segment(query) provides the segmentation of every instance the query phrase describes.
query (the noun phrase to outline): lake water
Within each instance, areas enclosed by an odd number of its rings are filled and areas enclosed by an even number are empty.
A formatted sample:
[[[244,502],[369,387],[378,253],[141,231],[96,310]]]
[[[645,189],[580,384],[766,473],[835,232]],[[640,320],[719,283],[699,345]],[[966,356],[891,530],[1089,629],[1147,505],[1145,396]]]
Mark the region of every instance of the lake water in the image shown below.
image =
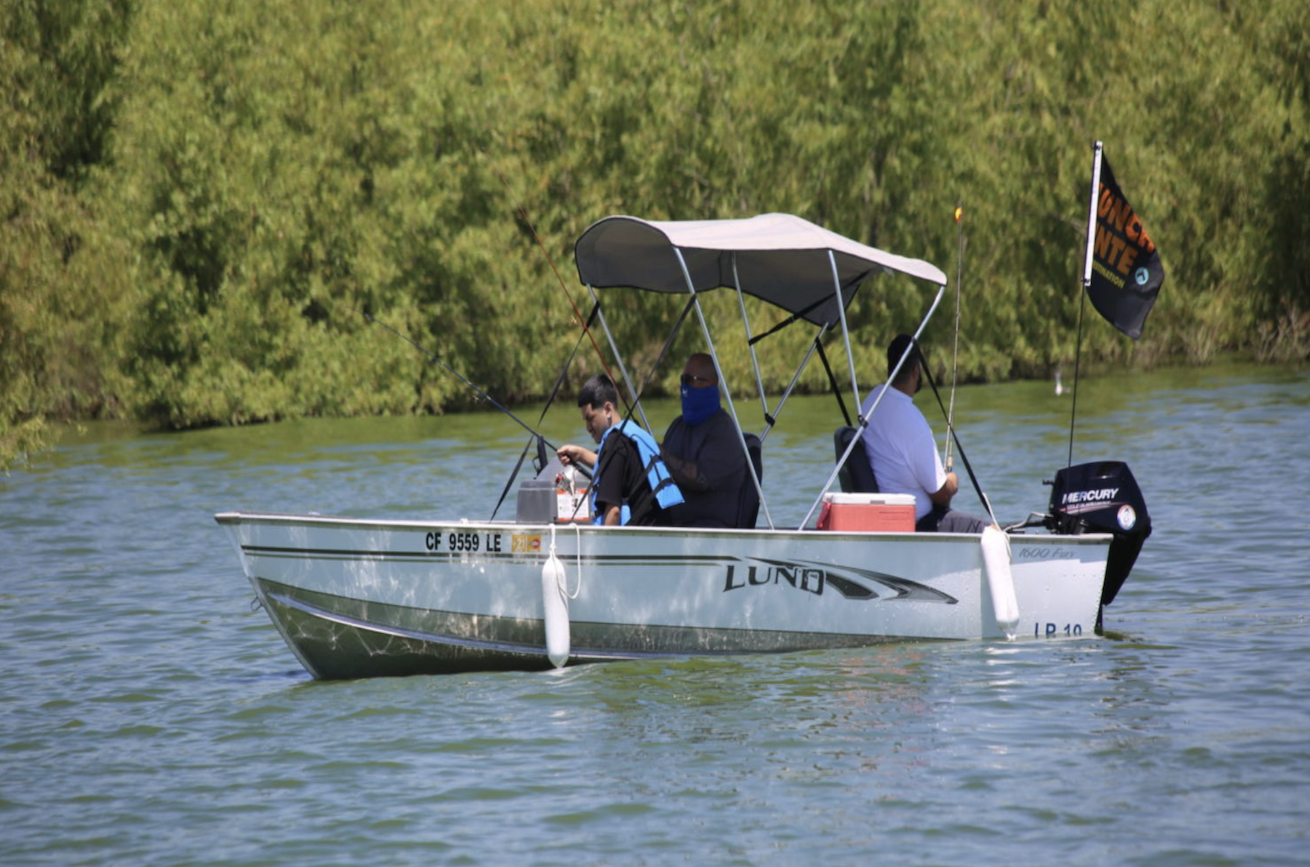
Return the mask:
[[[163,435],[95,425],[0,483],[0,865],[420,865],[911,864],[1250,865],[1307,863],[1310,840],[1310,525],[1303,499],[1310,479],[1302,449],[1310,432],[1310,372],[1283,369],[1218,367],[1088,379],[1081,384],[1074,460],[1126,459],[1139,479],[1156,527],[1135,570],[1106,617],[1106,635],[1076,641],[891,645],[866,650],[611,664],[532,674],[491,674],[313,683],[259,610],[213,512],[252,509],[411,517],[488,516],[524,442],[520,430],[501,416],[313,422]],[[1045,507],[1044,479],[1067,462],[1069,399],[1042,382],[961,389],[956,412],[967,453],[1003,522]],[[841,422],[830,397],[791,404],[765,446],[765,485],[778,523],[800,522],[831,464],[831,431]],[[550,415],[546,431],[556,442],[585,437],[571,407]],[[661,429],[674,407],[661,404],[650,419]],[[926,392],[917,400],[940,431]]]

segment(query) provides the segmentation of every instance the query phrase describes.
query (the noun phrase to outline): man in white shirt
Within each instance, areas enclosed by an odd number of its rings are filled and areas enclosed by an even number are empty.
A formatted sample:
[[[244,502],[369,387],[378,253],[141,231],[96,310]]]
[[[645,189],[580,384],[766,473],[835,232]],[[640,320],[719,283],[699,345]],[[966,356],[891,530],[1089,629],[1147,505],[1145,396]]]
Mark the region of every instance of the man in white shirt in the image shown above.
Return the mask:
[[[911,337],[901,334],[894,339],[887,350],[889,376],[908,349],[910,353],[890,386],[882,385],[872,390],[862,406],[863,415],[886,388],[887,393],[870,419],[863,435],[863,444],[881,492],[912,494],[915,498],[917,532],[981,533],[988,522],[950,508],[950,502],[959,489],[955,472],[944,472],[931,429],[912,399],[922,385],[922,358]]]

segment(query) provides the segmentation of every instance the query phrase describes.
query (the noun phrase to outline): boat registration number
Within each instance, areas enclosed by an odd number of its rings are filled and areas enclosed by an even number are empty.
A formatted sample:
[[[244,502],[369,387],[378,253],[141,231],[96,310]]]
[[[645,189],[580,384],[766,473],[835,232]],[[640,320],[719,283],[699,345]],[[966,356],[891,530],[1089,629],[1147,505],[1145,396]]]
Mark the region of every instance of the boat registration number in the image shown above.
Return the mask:
[[[443,550],[443,542],[445,545],[444,550],[452,552],[473,552],[500,553],[502,549],[502,533],[481,533],[469,531],[453,531],[446,534],[435,532],[428,532],[425,537],[425,547],[430,552],[438,552]]]
[[[1077,623],[1060,625],[1053,622],[1034,622],[1034,637],[1044,638],[1065,637],[1077,637],[1083,634],[1083,626]]]

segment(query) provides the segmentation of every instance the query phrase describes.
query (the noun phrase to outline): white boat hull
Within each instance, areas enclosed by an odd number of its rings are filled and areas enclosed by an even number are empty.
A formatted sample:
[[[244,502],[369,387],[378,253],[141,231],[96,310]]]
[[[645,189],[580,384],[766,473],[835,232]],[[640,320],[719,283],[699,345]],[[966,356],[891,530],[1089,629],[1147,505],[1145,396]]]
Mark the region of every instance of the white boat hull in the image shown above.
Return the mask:
[[[215,516],[232,538],[255,593],[294,652],[313,676],[327,679],[483,670],[548,668],[542,574],[553,541],[567,580],[569,663],[649,657],[784,651],[863,646],[892,641],[1001,638],[977,535],[756,530],[713,530],[532,525],[505,523],[387,521],[232,512]],[[1012,535],[1011,558],[1019,637],[1061,638],[1093,635],[1096,627],[1111,535]]]

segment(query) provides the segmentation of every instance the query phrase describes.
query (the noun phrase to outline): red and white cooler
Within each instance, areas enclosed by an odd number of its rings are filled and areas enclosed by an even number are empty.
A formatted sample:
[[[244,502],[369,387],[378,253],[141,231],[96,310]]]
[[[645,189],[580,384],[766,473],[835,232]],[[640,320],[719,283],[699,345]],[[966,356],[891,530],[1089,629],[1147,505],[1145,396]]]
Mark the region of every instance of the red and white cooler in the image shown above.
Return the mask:
[[[818,530],[849,532],[913,532],[915,528],[915,497],[909,494],[867,493],[843,493],[831,492],[824,495],[817,525]]]

